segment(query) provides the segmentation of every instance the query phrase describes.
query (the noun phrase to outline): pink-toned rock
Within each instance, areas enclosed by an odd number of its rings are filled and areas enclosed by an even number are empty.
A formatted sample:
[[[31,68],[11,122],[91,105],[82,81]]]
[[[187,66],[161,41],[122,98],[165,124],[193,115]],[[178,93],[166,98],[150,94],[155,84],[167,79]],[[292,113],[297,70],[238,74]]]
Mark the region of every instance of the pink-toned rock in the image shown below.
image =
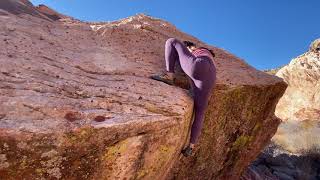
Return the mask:
[[[310,50],[304,54],[294,59],[286,66],[282,68],[278,71],[276,75],[284,79],[288,83],[288,87],[284,95],[280,100],[277,106],[276,111],[276,115],[280,118],[285,121],[290,120],[294,121],[309,120],[320,120],[320,55],[320,51],[316,50],[320,47],[320,40],[318,39],[313,42],[310,47]]]
[[[43,14],[49,18],[53,20],[57,20],[65,18],[70,18],[70,17],[63,15],[50,8],[45,5],[42,5],[42,4],[38,6],[37,5],[36,9]]]
[[[1,0],[0,3],[0,15],[5,15],[8,13],[15,14],[13,15],[18,15],[27,14],[36,17],[43,18],[49,20],[46,16],[39,12],[32,4],[32,3],[27,0]]]
[[[265,146],[276,131],[279,121],[274,115],[274,107],[287,86],[280,78],[258,71],[226,51],[205,44],[195,38],[183,33],[167,22],[141,14],[110,23],[87,23],[63,17],[54,22],[35,8],[37,16],[33,12],[25,11],[18,14],[6,8],[0,16],[0,53],[0,144],[0,179],[15,179],[23,177],[27,179],[207,179],[237,179],[249,164]],[[193,102],[187,90],[152,80],[148,77],[164,69],[164,42],[170,37],[193,41],[214,50],[217,56],[216,60],[218,72],[217,86],[210,101],[199,143],[192,157],[185,158],[179,152],[187,142],[191,121]],[[16,7],[18,2],[29,6],[29,2],[6,0],[1,2],[0,9],[8,5]],[[183,77],[179,86],[186,87]]]

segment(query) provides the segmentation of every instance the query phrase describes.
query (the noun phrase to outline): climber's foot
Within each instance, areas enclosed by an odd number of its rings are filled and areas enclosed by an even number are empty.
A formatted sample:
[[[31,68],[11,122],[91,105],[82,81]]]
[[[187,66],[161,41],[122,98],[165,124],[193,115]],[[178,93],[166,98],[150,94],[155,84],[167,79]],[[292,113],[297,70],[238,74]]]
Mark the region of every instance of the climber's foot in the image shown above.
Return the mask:
[[[186,157],[193,155],[192,154],[193,149],[194,148],[190,147],[190,145],[188,146],[180,152]]]
[[[154,79],[155,80],[163,82],[167,84],[172,85],[174,84],[174,77],[173,75],[175,74],[168,72],[162,72],[161,74],[155,75],[150,76],[150,78]]]
[[[191,97],[194,97],[194,93],[191,87],[188,91],[188,95]]]

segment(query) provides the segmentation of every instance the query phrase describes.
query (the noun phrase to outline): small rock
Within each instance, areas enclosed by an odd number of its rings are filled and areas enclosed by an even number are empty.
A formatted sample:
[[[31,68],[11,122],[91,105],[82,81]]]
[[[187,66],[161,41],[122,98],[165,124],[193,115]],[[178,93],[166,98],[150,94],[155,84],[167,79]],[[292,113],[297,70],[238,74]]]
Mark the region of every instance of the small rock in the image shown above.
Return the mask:
[[[0,114],[0,120],[6,117],[6,114]]]
[[[78,112],[68,112],[64,117],[65,119],[71,122],[73,122],[77,120],[80,120],[81,118],[81,114]]]
[[[106,120],[106,117],[104,116],[96,116],[94,119],[94,121],[98,122],[102,122]]]
[[[16,28],[12,27],[8,27],[8,30],[12,32],[16,30]]]

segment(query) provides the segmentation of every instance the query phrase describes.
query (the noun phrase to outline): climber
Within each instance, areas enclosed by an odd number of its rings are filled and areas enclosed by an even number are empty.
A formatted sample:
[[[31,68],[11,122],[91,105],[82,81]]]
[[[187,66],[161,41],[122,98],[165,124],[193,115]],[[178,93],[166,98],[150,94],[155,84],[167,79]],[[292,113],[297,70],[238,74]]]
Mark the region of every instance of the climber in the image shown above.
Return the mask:
[[[189,144],[181,151],[183,155],[187,157],[191,155],[195,145],[201,132],[202,127],[206,108],[207,108],[212,89],[213,89],[216,81],[216,67],[213,58],[215,57],[214,53],[210,50],[206,48],[202,47],[197,47],[193,42],[187,41],[182,42],[174,38],[171,38],[166,41],[165,47],[165,51],[166,71],[163,72],[157,75],[152,75],[151,78],[160,81],[164,82],[168,84],[173,85],[175,80],[174,73],[175,62],[179,60],[181,68],[186,75],[191,79],[190,83],[191,89],[193,93],[194,105],[194,119],[191,130],[191,134]]]

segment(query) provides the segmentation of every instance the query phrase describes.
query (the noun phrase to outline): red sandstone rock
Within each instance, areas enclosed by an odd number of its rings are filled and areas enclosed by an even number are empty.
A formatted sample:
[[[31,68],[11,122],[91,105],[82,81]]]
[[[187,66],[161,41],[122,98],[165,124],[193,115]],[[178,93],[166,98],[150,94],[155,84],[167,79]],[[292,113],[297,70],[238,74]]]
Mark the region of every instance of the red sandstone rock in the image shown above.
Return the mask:
[[[65,18],[69,18],[70,17],[61,14],[50,8],[45,5],[42,5],[42,4],[38,6],[37,5],[36,9],[43,14],[49,18],[53,20],[57,20]]]
[[[4,0],[0,4],[0,9],[4,9],[0,15],[0,63],[0,177],[3,179],[23,177],[27,179],[45,178],[72,179],[237,179],[251,161],[255,159],[276,131],[279,121],[274,115],[274,107],[287,86],[281,79],[257,70],[238,58],[221,49],[207,45],[195,38],[180,31],[165,21],[140,14],[111,23],[85,23],[71,19],[60,19],[54,22],[32,6],[32,12],[23,10],[18,16],[6,6],[11,2],[15,6],[23,1]],[[210,101],[199,143],[195,150],[194,156],[185,159],[179,152],[187,142],[191,121],[193,102],[187,90],[149,79],[150,75],[157,73],[164,69],[164,43],[170,36],[183,40],[190,40],[207,47],[215,51],[218,73],[217,85]],[[98,116],[106,117],[106,121],[94,121]],[[182,79],[180,86],[187,86]]]

